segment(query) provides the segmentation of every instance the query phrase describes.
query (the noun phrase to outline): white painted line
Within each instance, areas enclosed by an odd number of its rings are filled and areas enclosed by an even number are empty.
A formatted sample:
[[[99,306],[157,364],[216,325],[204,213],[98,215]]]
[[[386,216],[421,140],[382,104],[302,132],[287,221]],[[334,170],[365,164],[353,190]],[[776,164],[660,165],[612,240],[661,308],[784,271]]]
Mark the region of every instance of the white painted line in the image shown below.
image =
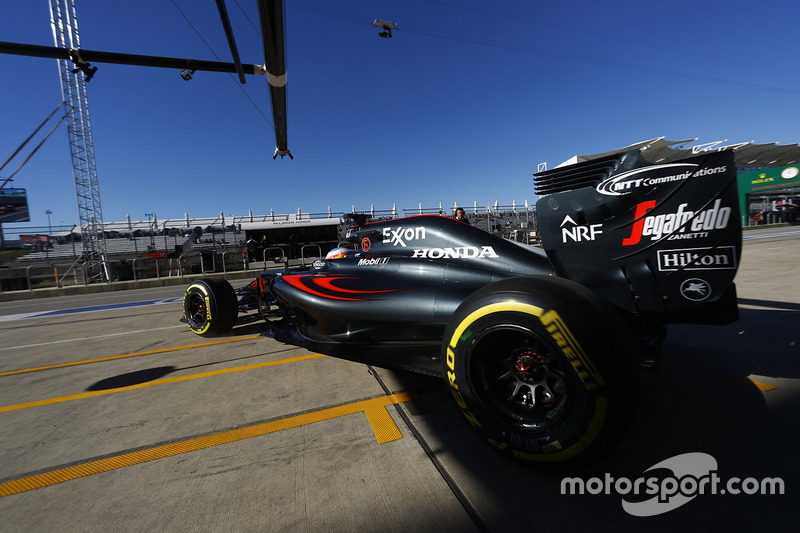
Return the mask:
[[[180,324],[178,325],[142,330],[129,331],[125,332],[110,334],[62,340],[40,343],[0,348],[1,351],[16,349],[22,349],[34,347],[45,346],[63,343],[84,341],[88,340],[112,337],[131,334],[144,333],[161,330],[179,328],[187,328],[186,324]]]
[[[0,316],[0,322],[14,321],[34,317],[41,313],[23,313],[21,314],[16,314]]]

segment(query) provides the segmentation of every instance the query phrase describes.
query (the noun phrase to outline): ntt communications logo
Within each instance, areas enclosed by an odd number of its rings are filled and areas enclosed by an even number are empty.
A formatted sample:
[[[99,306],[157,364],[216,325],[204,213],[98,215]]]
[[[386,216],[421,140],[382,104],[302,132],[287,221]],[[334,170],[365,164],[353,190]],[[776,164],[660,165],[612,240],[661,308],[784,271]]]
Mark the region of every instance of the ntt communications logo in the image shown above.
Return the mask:
[[[561,483],[561,495],[590,494],[618,494],[622,496],[622,507],[628,513],[635,516],[644,517],[659,515],[680,507],[689,502],[699,495],[720,495],[725,494],[742,495],[784,495],[784,481],[780,478],[764,478],[760,480],[751,477],[745,478],[733,477],[724,481],[717,474],[717,462],[715,458],[705,453],[694,452],[675,456],[660,462],[647,469],[642,476],[632,480],[625,477],[615,478],[606,473],[603,478],[593,477],[587,480],[573,477],[563,479]],[[671,475],[662,475],[666,471],[670,471]],[[661,471],[658,476],[655,471]]]

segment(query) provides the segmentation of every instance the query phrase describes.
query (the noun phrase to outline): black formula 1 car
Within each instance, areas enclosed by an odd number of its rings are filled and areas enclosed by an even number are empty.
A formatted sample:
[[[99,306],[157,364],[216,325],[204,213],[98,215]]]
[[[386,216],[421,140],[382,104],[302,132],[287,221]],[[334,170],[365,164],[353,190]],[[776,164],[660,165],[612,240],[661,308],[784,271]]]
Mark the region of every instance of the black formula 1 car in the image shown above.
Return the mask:
[[[738,318],[734,278],[741,253],[741,233],[733,152],[718,152],[670,163],[651,164],[636,150],[535,174],[537,216],[542,248],[522,245],[444,216],[420,216],[371,222],[357,217],[347,234],[352,250],[339,249],[308,269],[264,273],[237,294],[224,279],[200,279],[187,287],[183,314],[191,329],[201,335],[225,334],[236,324],[238,309],[251,310],[267,320],[266,333],[280,341],[313,351],[378,366],[407,369],[443,376],[459,410],[475,433],[498,450],[531,463],[554,463],[590,457],[609,449],[626,431],[636,406],[637,384],[643,368],[652,367],[669,323],[727,324]]]

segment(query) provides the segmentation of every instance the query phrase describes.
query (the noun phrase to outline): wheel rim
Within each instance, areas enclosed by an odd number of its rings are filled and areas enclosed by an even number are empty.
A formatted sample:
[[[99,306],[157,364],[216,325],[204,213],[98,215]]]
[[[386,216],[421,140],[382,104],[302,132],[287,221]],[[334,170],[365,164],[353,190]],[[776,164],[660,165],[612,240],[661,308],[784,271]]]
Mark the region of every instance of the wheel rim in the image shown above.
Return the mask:
[[[489,410],[500,422],[528,431],[546,431],[559,426],[571,407],[575,390],[568,368],[568,364],[558,348],[529,329],[512,325],[503,325],[488,329],[481,335],[475,338],[471,346],[471,373],[478,393]]]
[[[204,296],[198,293],[193,293],[189,295],[186,304],[186,317],[189,324],[193,329],[201,328],[205,323],[207,319],[207,310]]]

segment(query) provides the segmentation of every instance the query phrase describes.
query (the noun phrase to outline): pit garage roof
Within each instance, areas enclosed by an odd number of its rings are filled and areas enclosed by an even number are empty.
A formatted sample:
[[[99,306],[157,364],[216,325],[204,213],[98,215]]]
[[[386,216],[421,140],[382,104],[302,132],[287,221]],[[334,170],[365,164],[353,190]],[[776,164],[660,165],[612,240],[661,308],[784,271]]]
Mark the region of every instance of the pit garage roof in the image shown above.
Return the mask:
[[[673,141],[669,141],[662,137],[639,142],[623,148],[603,153],[591,155],[576,156],[563,163],[559,167],[584,161],[592,160],[613,154],[634,149],[639,149],[644,157],[652,163],[663,163],[682,159],[713,151],[721,151],[727,149],[734,149],[736,166],[741,169],[757,169],[771,167],[791,165],[800,162],[800,144],[782,145],[778,143],[756,144],[752,141],[739,143],[729,144],[725,140],[707,143],[689,145],[696,142],[697,138]]]

